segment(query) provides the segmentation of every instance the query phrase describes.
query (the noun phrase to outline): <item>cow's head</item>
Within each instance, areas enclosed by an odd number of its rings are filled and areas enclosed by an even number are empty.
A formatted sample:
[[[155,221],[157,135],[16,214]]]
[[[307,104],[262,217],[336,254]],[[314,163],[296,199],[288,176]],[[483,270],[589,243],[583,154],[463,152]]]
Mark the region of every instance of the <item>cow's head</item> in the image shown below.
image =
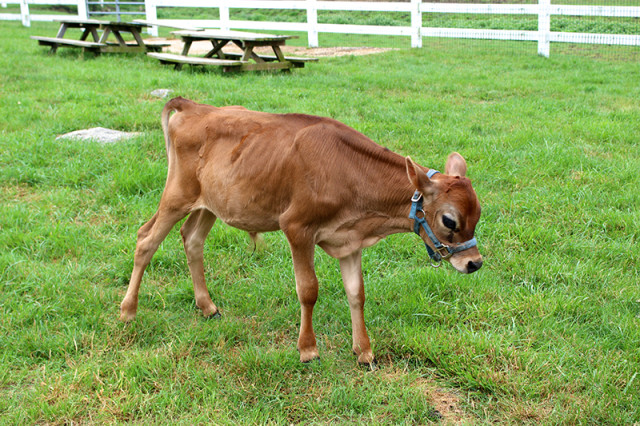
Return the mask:
[[[475,244],[474,231],[481,214],[481,208],[475,192],[469,179],[465,177],[467,169],[466,161],[460,154],[453,152],[447,159],[444,174],[432,171],[427,175],[423,168],[414,163],[410,157],[406,158],[407,175],[416,192],[413,200],[412,216],[415,220],[415,229],[428,247],[430,256],[437,262],[442,259],[448,260],[460,273],[473,273],[482,267],[482,258]],[[433,236],[429,236],[430,230]]]

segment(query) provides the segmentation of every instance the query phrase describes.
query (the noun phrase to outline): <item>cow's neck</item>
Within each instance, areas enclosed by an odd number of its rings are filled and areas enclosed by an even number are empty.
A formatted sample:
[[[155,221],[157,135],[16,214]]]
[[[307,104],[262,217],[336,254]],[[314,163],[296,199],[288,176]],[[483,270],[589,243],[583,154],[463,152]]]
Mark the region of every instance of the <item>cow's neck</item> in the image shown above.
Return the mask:
[[[362,172],[366,177],[366,190],[359,195],[366,203],[367,208],[364,213],[385,218],[385,226],[379,231],[385,230],[385,236],[393,233],[410,232],[412,228],[410,219],[408,217],[411,205],[411,197],[415,190],[410,183],[407,175],[405,162],[404,158],[397,154],[389,152],[387,157],[379,160],[375,166],[365,168]]]
[[[330,255],[338,258],[349,255],[353,251],[373,245],[386,236],[397,233],[412,232],[412,222],[408,217],[411,206],[411,200],[414,190],[407,177],[405,162],[404,158],[389,151],[389,155],[356,163],[361,165],[355,167],[360,183],[359,190],[354,193],[344,219],[337,223],[322,236],[320,246]]]

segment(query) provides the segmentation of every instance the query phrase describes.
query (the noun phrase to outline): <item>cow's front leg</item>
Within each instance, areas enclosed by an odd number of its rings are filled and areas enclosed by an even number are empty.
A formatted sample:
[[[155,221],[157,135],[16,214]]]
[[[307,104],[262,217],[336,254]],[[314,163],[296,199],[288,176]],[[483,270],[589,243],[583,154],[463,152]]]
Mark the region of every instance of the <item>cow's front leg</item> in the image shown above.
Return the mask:
[[[318,282],[314,268],[314,244],[310,241],[297,239],[294,235],[287,234],[289,241],[292,254],[296,284],[296,289],[301,308],[301,319],[300,330],[297,347],[300,354],[300,362],[308,362],[319,357],[314,330],[313,331],[312,319],[313,309],[317,299],[318,293]]]
[[[344,258],[340,259],[340,265],[342,277],[350,308],[352,326],[353,350],[357,357],[359,363],[366,364],[372,364],[374,361],[374,356],[371,348],[364,321],[364,313],[363,311],[365,299],[364,286],[361,267],[361,250],[358,251]]]

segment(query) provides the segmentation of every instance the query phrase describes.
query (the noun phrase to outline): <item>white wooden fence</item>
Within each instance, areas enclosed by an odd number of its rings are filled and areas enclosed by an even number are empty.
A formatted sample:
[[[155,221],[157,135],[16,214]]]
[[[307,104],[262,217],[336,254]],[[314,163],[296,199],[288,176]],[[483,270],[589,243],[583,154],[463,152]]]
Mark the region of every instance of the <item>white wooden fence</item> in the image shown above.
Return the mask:
[[[18,0],[20,1],[2,0],[0,3],[1,8],[5,8],[10,4],[20,4],[20,14],[14,13],[0,13],[0,20],[21,20],[24,26],[30,26],[32,21],[51,21],[62,16],[59,15],[31,14],[28,5],[62,5],[77,6],[77,17],[83,19],[87,18],[86,0]]]
[[[318,33],[369,34],[411,37],[411,47],[421,47],[423,37],[465,38],[534,41],[538,42],[538,54],[549,57],[550,42],[560,42],[640,46],[640,34],[636,35],[559,32],[550,32],[551,15],[633,18],[640,18],[640,6],[598,6],[552,5],[550,0],[538,0],[538,4],[493,4],[435,3],[412,0],[405,2],[332,1],[312,0],[145,0],[146,19],[172,25],[211,28],[307,32],[309,47],[318,47]],[[537,15],[538,31],[444,28],[422,27],[422,15],[428,13],[467,14]],[[411,21],[409,26],[355,25],[318,23],[318,11],[357,11],[402,12],[410,13]],[[274,22],[239,20],[230,20],[229,8],[240,9],[294,9],[306,11],[306,22]],[[0,19],[20,19],[27,27],[32,20],[54,20],[56,15],[33,15],[29,13],[29,5],[39,4],[54,5],[77,5],[78,17],[87,18],[86,0],[9,0],[0,2],[2,6],[9,4],[20,4],[21,14],[0,14]],[[184,7],[217,8],[219,12],[219,20],[157,20],[157,7]],[[157,28],[152,28],[150,33],[157,36]]]

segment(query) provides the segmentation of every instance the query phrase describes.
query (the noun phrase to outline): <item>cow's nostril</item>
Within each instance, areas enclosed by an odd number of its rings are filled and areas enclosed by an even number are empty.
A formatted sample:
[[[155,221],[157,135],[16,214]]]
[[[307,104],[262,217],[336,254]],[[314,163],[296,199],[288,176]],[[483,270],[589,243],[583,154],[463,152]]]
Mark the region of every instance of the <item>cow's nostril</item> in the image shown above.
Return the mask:
[[[472,273],[480,269],[483,263],[482,261],[475,262],[473,261],[469,261],[467,265],[467,269],[468,273]]]

